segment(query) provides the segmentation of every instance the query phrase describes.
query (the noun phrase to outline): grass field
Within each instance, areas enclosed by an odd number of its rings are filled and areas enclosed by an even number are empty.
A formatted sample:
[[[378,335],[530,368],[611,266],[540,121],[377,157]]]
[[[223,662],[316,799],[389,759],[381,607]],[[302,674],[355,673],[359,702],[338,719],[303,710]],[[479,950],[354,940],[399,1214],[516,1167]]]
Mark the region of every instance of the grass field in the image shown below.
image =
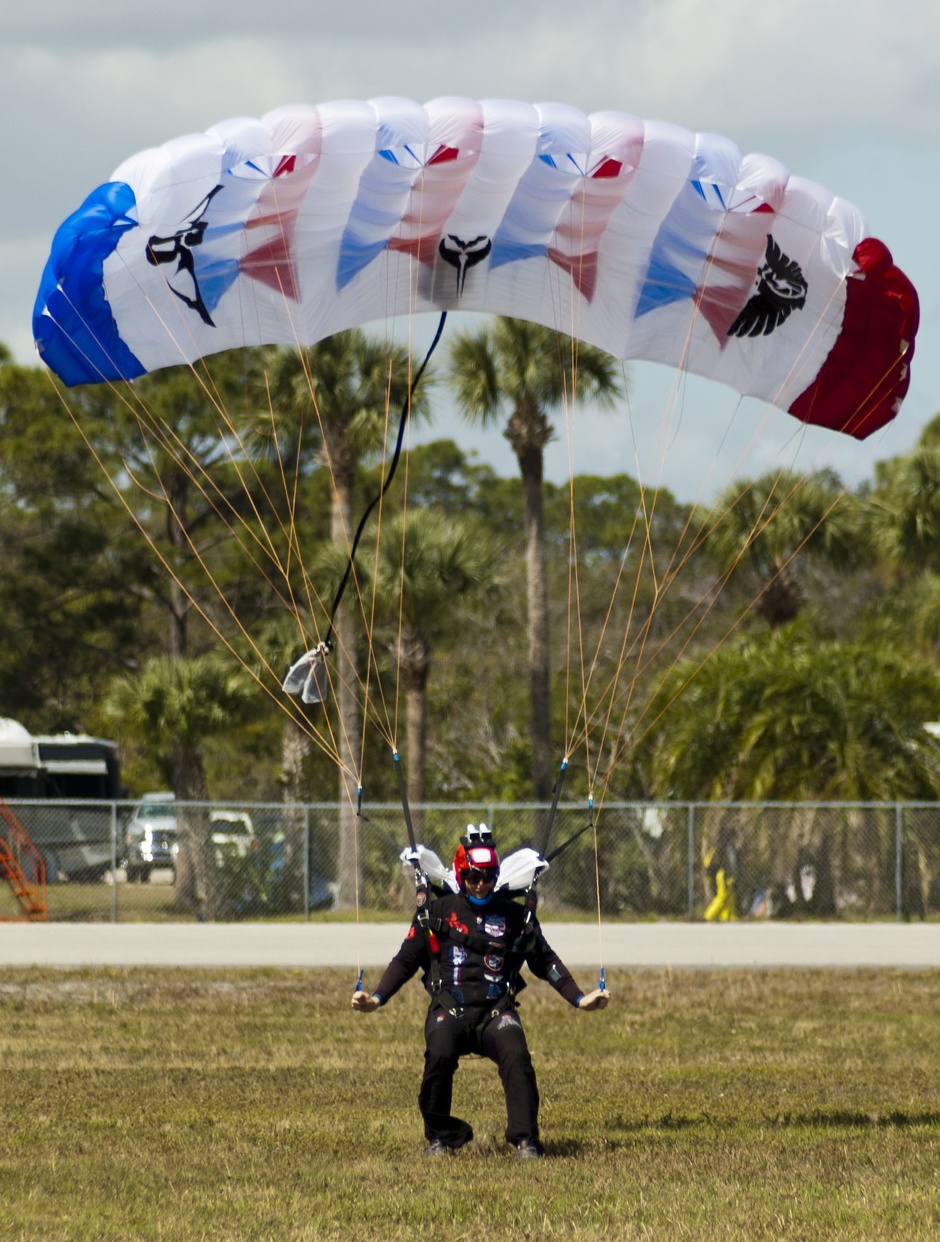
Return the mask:
[[[494,1066],[475,1059],[462,1064],[454,1108],[475,1125],[476,1142],[445,1160],[426,1161],[415,1099],[421,1070],[423,995],[414,983],[375,1016],[354,1015],[348,1007],[352,978],[335,972],[139,970],[112,972],[0,971],[0,1238],[7,1239],[390,1239],[717,1239],[925,1239],[940,1237],[940,972],[610,972],[611,1006],[605,1013],[577,1014],[541,983],[526,989],[522,1010],[540,1079],[546,1161],[519,1164],[503,1142],[504,1108]]]

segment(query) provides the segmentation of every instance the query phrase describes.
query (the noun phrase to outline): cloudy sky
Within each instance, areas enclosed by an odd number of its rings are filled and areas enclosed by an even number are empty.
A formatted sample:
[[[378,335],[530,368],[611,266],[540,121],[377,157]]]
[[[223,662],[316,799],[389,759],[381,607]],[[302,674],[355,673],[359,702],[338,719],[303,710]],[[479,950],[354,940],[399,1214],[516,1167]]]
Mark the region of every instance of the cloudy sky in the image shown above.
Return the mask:
[[[125,0],[40,0],[3,7],[0,17],[0,72],[6,173],[0,193],[0,337],[23,363],[34,361],[30,323],[35,292],[55,228],[128,154],[233,115],[257,115],[284,103],[401,95],[422,101],[443,95],[565,101],[586,110],[617,109],[729,136],[745,151],[764,151],[857,205],[921,293],[922,320],[910,394],[896,424],[860,447],[829,433],[801,432],[791,418],[741,404],[729,391],[646,364],[633,365],[630,409],[604,417],[580,414],[573,449],[576,470],[625,470],[663,481],[686,500],[713,490],[735,470],[753,474],[773,463],[831,464],[849,483],[868,474],[874,462],[907,449],[940,406],[940,266],[935,235],[940,197],[940,7],[935,0],[788,0],[759,5],[750,0],[537,0],[478,0],[470,6],[441,0],[322,2],[318,0],[162,0],[158,6]],[[477,442],[457,425],[460,441],[509,474],[513,464],[497,433]],[[552,452],[550,474],[560,478],[570,456],[562,436]]]

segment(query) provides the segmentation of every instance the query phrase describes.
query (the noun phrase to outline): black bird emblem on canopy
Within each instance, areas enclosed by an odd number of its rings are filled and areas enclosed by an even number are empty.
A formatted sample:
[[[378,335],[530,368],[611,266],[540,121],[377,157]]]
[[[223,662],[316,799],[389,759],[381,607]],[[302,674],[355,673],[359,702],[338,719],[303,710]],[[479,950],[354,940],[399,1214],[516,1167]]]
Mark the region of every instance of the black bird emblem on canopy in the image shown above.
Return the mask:
[[[176,264],[174,276],[182,279],[184,288],[178,287],[168,280],[168,287],[186,306],[197,312],[205,324],[215,327],[200,290],[196,270],[193,249],[203,243],[209,222],[204,216],[216,194],[224,188],[221,184],[214,187],[197,205],[181,229],[166,237],[154,235],[148,239],[146,255],[148,261],[152,266]],[[193,292],[187,292],[190,285]]]
[[[492,251],[492,240],[486,236],[479,236],[468,241],[453,235],[447,235],[441,238],[438,249],[441,258],[457,270],[457,296],[462,295],[467,269],[483,261]]]
[[[789,317],[791,311],[804,308],[808,286],[798,263],[784,254],[772,236],[768,235],[764,261],[758,270],[756,281],[756,290],[728,330],[728,336],[753,337],[769,334]]]

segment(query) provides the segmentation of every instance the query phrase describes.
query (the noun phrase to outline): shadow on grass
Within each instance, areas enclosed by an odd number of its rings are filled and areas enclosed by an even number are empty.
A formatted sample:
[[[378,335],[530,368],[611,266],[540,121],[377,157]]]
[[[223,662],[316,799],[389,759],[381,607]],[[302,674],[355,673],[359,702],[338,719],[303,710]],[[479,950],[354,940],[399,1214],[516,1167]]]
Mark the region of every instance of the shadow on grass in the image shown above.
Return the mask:
[[[904,1129],[918,1127],[940,1127],[940,1112],[911,1112],[894,1111],[884,1114],[835,1109],[831,1110],[813,1110],[803,1113],[783,1113],[765,1116],[767,1122],[783,1128],[798,1128],[802,1127],[819,1128]]]
[[[893,1111],[886,1113],[833,1109],[801,1112],[764,1114],[762,1118],[765,1125],[785,1130],[814,1129],[905,1130],[920,1128],[940,1128],[940,1112],[929,1111],[919,1112]],[[710,1114],[678,1115],[669,1113],[658,1118],[618,1119],[611,1122],[606,1137],[599,1142],[601,1147],[613,1149],[626,1145],[618,1136],[703,1130],[733,1130],[745,1123],[733,1116],[716,1117]],[[578,1157],[598,1150],[598,1140],[559,1139],[546,1143],[547,1155]]]

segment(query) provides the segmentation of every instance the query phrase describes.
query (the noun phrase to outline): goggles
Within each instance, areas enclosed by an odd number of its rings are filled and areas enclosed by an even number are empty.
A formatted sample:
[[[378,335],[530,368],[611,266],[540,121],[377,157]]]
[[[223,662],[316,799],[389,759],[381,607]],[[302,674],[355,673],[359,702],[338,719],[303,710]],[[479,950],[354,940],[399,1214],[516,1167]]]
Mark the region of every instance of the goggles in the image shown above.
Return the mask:
[[[465,883],[475,884],[483,882],[488,883],[494,883],[496,878],[495,872],[491,870],[482,870],[470,868],[466,871],[464,877]]]

